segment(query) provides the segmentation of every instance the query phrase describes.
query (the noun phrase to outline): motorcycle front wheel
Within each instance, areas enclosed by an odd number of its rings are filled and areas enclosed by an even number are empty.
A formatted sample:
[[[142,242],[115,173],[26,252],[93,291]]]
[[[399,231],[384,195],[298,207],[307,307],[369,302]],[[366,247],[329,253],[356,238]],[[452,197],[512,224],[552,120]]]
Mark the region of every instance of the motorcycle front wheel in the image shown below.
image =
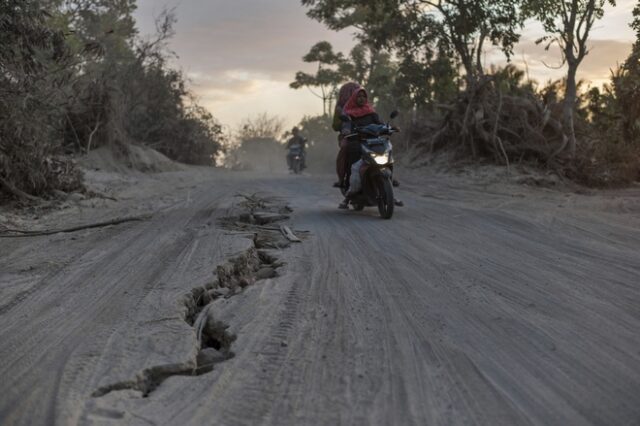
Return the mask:
[[[378,181],[378,208],[380,215],[383,219],[389,219],[392,217],[394,209],[394,200],[393,189],[392,184],[390,179],[382,177]]]

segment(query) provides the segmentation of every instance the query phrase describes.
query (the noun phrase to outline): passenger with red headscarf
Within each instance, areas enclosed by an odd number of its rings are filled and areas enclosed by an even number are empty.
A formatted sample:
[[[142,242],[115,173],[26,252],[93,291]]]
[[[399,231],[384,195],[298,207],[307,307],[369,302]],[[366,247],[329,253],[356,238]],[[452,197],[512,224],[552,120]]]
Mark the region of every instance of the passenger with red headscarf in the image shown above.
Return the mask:
[[[349,82],[340,87],[339,91],[333,118],[332,127],[336,132],[340,132],[342,128],[341,116],[343,113],[343,109],[351,97],[354,92],[361,88],[359,84],[355,82]]]
[[[340,88],[333,119],[332,128],[337,132],[341,132],[343,124],[341,118],[345,106],[355,92],[362,87],[356,82],[348,82]],[[336,170],[338,177],[338,182],[333,186],[337,187],[341,187],[345,184],[344,180],[346,176],[348,167],[347,160],[346,138],[345,140],[341,133],[338,135],[339,147],[339,151],[336,160]]]

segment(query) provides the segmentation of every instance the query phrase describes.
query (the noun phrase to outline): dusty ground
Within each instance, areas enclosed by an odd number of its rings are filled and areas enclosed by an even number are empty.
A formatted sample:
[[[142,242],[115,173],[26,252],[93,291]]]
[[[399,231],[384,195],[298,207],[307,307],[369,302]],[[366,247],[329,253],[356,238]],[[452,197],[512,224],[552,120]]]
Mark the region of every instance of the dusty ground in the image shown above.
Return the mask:
[[[389,221],[380,220],[373,209],[359,213],[335,209],[339,200],[328,176],[255,175],[196,168],[146,175],[91,171],[88,176],[93,189],[115,199],[73,197],[51,213],[32,212],[29,218],[0,210],[0,224],[10,228],[59,228],[114,218],[153,213],[148,220],[69,233],[23,238],[0,238],[0,425],[58,424],[383,425],[631,425],[640,424],[640,190],[577,193],[568,190],[522,186],[491,171],[450,175],[404,170],[399,195],[407,204]],[[253,226],[250,211],[290,214],[286,222],[304,241],[287,247],[275,224]],[[269,198],[265,204],[236,196],[239,192]]]

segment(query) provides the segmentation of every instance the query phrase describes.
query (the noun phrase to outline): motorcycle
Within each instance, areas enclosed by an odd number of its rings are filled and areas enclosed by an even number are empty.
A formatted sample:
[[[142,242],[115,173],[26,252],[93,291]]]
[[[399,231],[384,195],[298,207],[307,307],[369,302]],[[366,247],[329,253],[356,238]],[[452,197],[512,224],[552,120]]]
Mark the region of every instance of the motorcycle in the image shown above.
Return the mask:
[[[394,211],[393,176],[393,165],[392,144],[389,137],[398,131],[390,123],[384,124],[371,124],[366,126],[353,128],[352,133],[346,136],[347,139],[353,139],[359,141],[361,158],[364,164],[360,171],[361,181],[361,190],[355,193],[351,193],[348,186],[341,188],[343,195],[348,198],[355,211],[361,211],[366,207],[377,206],[380,216],[385,219],[390,219]],[[390,117],[392,121],[397,116],[398,112],[394,110]],[[341,116],[342,121],[351,121],[348,115]]]
[[[292,144],[289,148],[288,157],[288,161],[290,170],[295,174],[301,173],[303,166],[303,149],[302,145],[295,143],[297,144]]]

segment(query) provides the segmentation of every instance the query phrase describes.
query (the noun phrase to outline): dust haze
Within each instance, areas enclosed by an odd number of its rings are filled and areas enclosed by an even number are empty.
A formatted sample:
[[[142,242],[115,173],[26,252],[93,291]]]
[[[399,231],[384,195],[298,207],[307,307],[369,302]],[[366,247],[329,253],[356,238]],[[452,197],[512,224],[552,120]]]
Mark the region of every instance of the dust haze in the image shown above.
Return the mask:
[[[234,169],[254,171],[277,174],[288,173],[286,157],[288,152],[286,148],[286,142],[291,134],[285,134],[278,140],[267,137],[250,139],[241,141],[237,147],[230,148],[229,154],[225,159],[224,166]],[[338,152],[338,142],[336,133],[327,131],[319,133],[315,132],[311,133],[303,131],[299,134],[307,139],[306,154],[306,168],[303,173],[316,175],[334,173],[336,166],[336,156]]]

